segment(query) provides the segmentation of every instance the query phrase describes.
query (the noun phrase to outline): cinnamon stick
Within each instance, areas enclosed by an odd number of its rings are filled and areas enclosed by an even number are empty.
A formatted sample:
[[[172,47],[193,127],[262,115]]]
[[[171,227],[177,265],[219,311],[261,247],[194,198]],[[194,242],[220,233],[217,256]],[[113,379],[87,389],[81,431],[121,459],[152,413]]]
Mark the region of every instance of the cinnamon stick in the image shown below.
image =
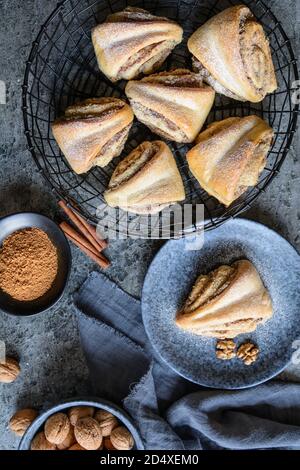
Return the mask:
[[[107,241],[100,238],[97,233],[96,228],[84,220],[80,215],[76,214],[77,217],[89,232],[93,238],[97,241],[100,246],[101,246],[102,250],[106,248],[107,248],[108,244]]]
[[[101,254],[97,255],[92,251],[89,249],[84,245],[68,234],[66,233],[67,238],[71,240],[75,245],[101,267],[105,269],[110,266],[110,262],[102,255]]]
[[[62,199],[58,204],[63,209],[66,214],[74,224],[87,239],[94,247],[97,251],[98,252],[102,251],[102,247],[98,241],[92,236],[90,232],[86,227],[86,225],[82,222],[82,218],[72,211]]]
[[[87,240],[70,225],[66,222],[62,222],[61,224],[60,222],[60,227],[66,236],[70,235],[69,236],[76,240],[92,252],[97,256],[98,256],[98,252],[92,244]]]

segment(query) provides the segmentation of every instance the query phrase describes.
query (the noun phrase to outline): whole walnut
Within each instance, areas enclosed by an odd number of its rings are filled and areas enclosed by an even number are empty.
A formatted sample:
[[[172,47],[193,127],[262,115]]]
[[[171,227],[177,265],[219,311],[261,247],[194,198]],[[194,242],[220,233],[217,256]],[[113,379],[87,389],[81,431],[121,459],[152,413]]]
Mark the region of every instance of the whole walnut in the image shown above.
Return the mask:
[[[76,444],[76,438],[75,440],[74,430],[73,426],[71,426],[68,434],[62,443],[56,445],[59,450],[64,450],[68,449],[75,444]]]
[[[67,437],[70,431],[71,424],[67,415],[63,413],[56,413],[49,417],[46,422],[44,429],[45,435],[47,440],[53,444],[61,444]]]
[[[23,409],[16,412],[11,418],[9,422],[9,427],[11,431],[12,431],[19,436],[23,436],[25,432],[30,425],[34,421],[38,414],[36,410],[28,408],[29,409]]]
[[[10,383],[16,380],[20,372],[20,367],[18,361],[12,358],[8,357],[7,357],[5,361],[6,362],[0,362],[0,382],[6,383]]]
[[[113,430],[110,436],[110,440],[113,446],[118,450],[131,450],[134,445],[134,440],[130,432],[123,426],[119,426]]]
[[[100,448],[102,443],[102,433],[101,428],[98,422],[94,418],[88,417],[87,418],[83,418],[77,421],[77,423],[74,429],[75,437],[78,443],[87,450],[96,450]]]
[[[45,436],[44,432],[43,431],[36,434],[31,443],[31,450],[46,450],[44,451],[51,450],[56,450],[56,446],[48,441]]]
[[[94,409],[93,407],[85,406],[75,406],[77,407],[72,407],[68,412],[69,419],[72,425],[75,426],[78,420],[82,418],[88,417],[92,417],[94,413]]]
[[[111,433],[114,428],[118,427],[118,421],[116,417],[111,413],[109,411],[103,410],[98,410],[95,415],[95,419],[99,422],[102,432],[103,437],[104,437],[110,436]]]

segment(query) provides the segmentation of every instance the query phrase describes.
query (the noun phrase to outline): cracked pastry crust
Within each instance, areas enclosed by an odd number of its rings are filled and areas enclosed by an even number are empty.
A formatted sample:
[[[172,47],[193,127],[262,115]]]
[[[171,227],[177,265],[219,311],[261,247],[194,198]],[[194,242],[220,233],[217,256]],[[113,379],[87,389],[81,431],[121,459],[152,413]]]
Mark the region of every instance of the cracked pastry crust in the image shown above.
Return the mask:
[[[104,194],[105,199],[108,205],[112,207],[119,207],[127,211],[139,214],[148,214],[160,212],[162,209],[185,199],[185,193],[182,179],[177,167],[173,154],[167,145],[161,141],[155,141],[151,142],[145,141],[137,147],[124,159],[119,163],[114,172],[110,181],[108,189]]]
[[[196,74],[185,69],[178,69],[168,72],[163,72],[146,77],[139,81],[129,81],[126,87],[125,91],[137,119],[146,125],[155,133],[169,140],[186,143],[193,141],[201,129],[210,111],[214,101],[215,93],[211,87],[204,85],[201,78]]]
[[[54,121],[52,125],[52,132],[60,148],[74,171],[79,174],[87,172],[93,166],[97,166],[104,167],[115,157],[119,155],[123,149],[130,129],[132,124],[134,115],[129,105],[122,100],[116,98],[105,97],[101,98],[92,98],[68,107],[65,111],[64,116]]]
[[[273,131],[264,120],[254,115],[242,118],[236,117],[213,123],[197,137],[196,144],[187,154],[187,159],[190,170],[204,190],[216,198],[227,207],[251,186],[255,186],[266,162],[266,157],[271,145],[273,137]]]
[[[188,41],[188,48],[193,56],[194,67],[201,77],[218,92],[236,100],[256,102],[262,101],[267,94],[277,90],[277,83],[268,40],[261,25],[257,21],[247,6],[239,5],[227,9],[212,18],[192,34]]]
[[[248,333],[254,331],[259,324],[263,323],[272,317],[273,312],[271,298],[263,284],[259,274],[253,264],[247,260],[240,260],[235,262],[231,266],[225,265],[221,266],[207,274],[199,276],[183,308],[177,315],[176,324],[181,328],[202,336],[224,339],[234,338],[240,334]]]
[[[183,30],[179,25],[165,17],[154,16],[147,11],[139,8],[129,7],[122,11],[108,16],[105,22],[95,27],[92,31],[92,39],[99,67],[102,72],[113,82],[122,79],[129,80],[144,74],[148,74],[152,73],[159,68],[176,45],[181,42]]]

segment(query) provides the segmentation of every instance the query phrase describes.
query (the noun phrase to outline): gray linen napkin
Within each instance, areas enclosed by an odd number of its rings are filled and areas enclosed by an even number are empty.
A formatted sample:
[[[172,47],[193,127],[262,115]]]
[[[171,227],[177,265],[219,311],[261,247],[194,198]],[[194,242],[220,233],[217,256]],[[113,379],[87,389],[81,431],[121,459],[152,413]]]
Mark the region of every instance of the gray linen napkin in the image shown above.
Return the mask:
[[[300,385],[273,381],[250,389],[235,391],[209,390],[191,383],[177,375],[156,357],[149,343],[142,323],[140,302],[126,293],[102,274],[93,271],[75,297],[75,302],[82,345],[90,372],[94,394],[107,398],[122,405],[134,419],[138,427],[146,449],[156,450],[211,449],[271,449],[279,448],[300,449]]]

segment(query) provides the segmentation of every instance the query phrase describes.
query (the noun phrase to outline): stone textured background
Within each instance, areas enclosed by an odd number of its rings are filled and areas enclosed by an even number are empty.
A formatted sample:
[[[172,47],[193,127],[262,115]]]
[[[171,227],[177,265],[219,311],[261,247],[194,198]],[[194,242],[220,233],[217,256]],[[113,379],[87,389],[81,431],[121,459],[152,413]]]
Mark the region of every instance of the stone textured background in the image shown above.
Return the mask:
[[[0,449],[16,449],[19,441],[7,429],[8,418],[19,408],[26,406],[45,407],[64,398],[87,394],[89,390],[86,365],[81,353],[76,325],[72,310],[72,295],[95,266],[82,254],[72,247],[73,257],[73,267],[68,291],[60,304],[47,314],[28,319],[19,319],[0,313],[0,340],[6,341],[8,353],[20,357],[22,374],[14,384],[0,384]],[[36,169],[30,154],[26,149],[21,111],[21,87],[26,61],[31,45],[43,23],[56,5],[56,0],[0,0],[1,13],[0,42],[1,46],[0,63],[0,79],[7,83],[7,105],[0,105],[0,217],[15,211],[29,210],[38,211],[52,217],[57,217],[56,201]],[[252,218],[274,229],[286,238],[300,251],[300,188],[300,142],[298,134],[278,176],[267,190],[244,217]],[[108,254],[114,264],[106,273],[126,290],[139,296],[147,268],[160,243],[147,241],[123,241],[111,243]],[[265,0],[272,8],[275,14],[281,21],[294,46],[295,52],[299,58],[300,30],[300,0]],[[300,369],[289,367],[283,377],[300,378]]]

